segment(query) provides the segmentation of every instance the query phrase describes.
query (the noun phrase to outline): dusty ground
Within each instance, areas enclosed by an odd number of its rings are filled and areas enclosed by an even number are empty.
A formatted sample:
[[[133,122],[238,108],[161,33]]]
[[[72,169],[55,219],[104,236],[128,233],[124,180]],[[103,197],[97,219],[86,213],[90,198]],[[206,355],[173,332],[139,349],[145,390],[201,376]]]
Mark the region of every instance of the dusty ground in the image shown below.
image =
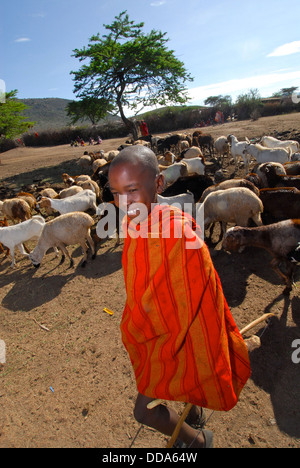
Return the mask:
[[[35,270],[27,259],[17,254],[18,267],[14,270],[10,269],[8,259],[0,264],[0,339],[6,342],[6,363],[0,366],[0,447],[16,448],[92,447],[115,448],[164,448],[168,438],[145,427],[140,430],[132,415],[136,393],[135,383],[129,360],[120,339],[119,324],[125,299],[123,278],[121,267],[122,246],[115,247],[115,240],[108,240],[99,247],[96,259],[88,263],[85,269],[78,267],[81,256],[79,247],[70,248],[75,262],[74,269],[68,269],[67,262],[59,267],[53,253],[47,254],[39,270]],[[263,251],[248,249],[241,254],[228,254],[217,247],[210,249],[215,266],[221,278],[225,294],[235,320],[240,329],[267,311],[275,314],[265,330],[265,322],[252,331],[261,337],[262,346],[251,353],[252,376],[246,386],[236,407],[228,413],[206,412],[211,416],[206,426],[215,433],[215,447],[300,448],[300,364],[292,363],[293,341],[300,338],[299,326],[300,322],[299,274],[293,291],[288,298],[282,295],[283,286],[269,266],[270,255]],[[43,182],[58,183],[63,172],[76,173],[75,159],[82,155],[84,149],[67,146],[50,148],[19,148],[0,155],[0,185],[16,190],[25,184]],[[261,119],[256,122],[236,122],[209,129],[213,136],[233,133],[240,138],[253,138],[279,130],[300,131],[300,113],[278,117]],[[102,149],[116,149],[122,139],[103,141]],[[103,311],[105,306],[115,312],[111,315]],[[173,404],[181,412],[182,405]]]

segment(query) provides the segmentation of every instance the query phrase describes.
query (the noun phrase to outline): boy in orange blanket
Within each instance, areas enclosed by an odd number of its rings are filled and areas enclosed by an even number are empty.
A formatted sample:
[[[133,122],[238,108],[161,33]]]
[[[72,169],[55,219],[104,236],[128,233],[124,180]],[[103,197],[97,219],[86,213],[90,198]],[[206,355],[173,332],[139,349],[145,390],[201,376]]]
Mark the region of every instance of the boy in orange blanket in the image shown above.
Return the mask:
[[[156,156],[150,149],[138,145],[123,150],[111,163],[109,174],[109,184],[117,207],[125,197],[126,221],[123,225],[125,241],[122,260],[127,298],[121,324],[122,340],[128,352],[134,370],[138,392],[134,413],[136,420],[167,435],[172,435],[180,416],[173,410],[162,404],[150,410],[146,406],[154,399],[190,402],[193,406],[186,422],[182,425],[178,438],[186,445],[192,447],[212,447],[213,432],[206,430],[198,431],[196,427],[197,422],[204,425],[203,407],[215,410],[229,411],[237,403],[238,397],[251,373],[247,348],[237,328],[223,294],[219,278],[214,268],[207,246],[201,239],[198,227],[193,219],[175,207],[158,205],[156,200],[164,185],[163,175],[160,174]]]

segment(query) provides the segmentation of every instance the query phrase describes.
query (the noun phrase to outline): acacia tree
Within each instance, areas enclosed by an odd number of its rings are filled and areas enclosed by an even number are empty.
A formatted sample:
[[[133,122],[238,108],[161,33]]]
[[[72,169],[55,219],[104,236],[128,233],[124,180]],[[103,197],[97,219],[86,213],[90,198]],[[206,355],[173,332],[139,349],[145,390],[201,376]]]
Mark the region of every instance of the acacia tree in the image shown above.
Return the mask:
[[[133,121],[126,117],[125,108],[135,111],[141,107],[179,103],[185,103],[188,99],[184,85],[185,81],[192,81],[190,74],[184,69],[184,64],[175,57],[173,50],[168,50],[166,46],[168,40],[165,33],[154,30],[147,34],[142,31],[144,23],[137,24],[129,20],[128,13],[124,11],[117,16],[111,25],[104,25],[108,33],[101,37],[99,33],[91,37],[87,47],[73,50],[74,56],[81,61],[88,60],[88,64],[83,65],[78,71],[73,71],[75,85],[74,92],[78,99],[94,98],[107,100],[119,115],[130,132],[137,138],[137,132]]]
[[[105,99],[90,98],[86,98],[79,101],[71,101],[67,106],[67,115],[71,118],[71,122],[74,124],[79,120],[83,121],[87,119],[91,121],[92,125],[94,125],[106,116],[108,112],[113,111],[112,107],[109,102]]]
[[[5,101],[0,104],[0,138],[5,139],[11,139],[22,134],[35,124],[33,122],[26,121],[26,117],[21,113],[29,107],[23,103],[16,98],[17,90],[13,90],[5,94]]]

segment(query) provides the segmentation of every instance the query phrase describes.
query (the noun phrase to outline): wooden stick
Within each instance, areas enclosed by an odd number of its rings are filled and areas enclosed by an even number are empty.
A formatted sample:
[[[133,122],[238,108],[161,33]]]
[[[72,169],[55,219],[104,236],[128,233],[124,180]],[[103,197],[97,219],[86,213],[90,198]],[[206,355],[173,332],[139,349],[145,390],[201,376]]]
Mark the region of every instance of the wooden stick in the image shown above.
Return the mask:
[[[267,320],[270,317],[275,315],[272,313],[268,313],[261,316],[261,317],[255,320],[249,324],[241,330],[240,331],[241,335],[245,334],[248,331],[255,326],[263,321]]]
[[[32,318],[35,323],[41,328],[46,331],[49,331],[49,329],[45,326],[41,324],[38,322],[37,321],[35,318]]]
[[[169,441],[166,446],[166,448],[171,448],[176,440],[182,426],[185,420],[193,405],[191,404],[193,403],[187,403],[181,416],[177,423],[177,424],[171,437]]]

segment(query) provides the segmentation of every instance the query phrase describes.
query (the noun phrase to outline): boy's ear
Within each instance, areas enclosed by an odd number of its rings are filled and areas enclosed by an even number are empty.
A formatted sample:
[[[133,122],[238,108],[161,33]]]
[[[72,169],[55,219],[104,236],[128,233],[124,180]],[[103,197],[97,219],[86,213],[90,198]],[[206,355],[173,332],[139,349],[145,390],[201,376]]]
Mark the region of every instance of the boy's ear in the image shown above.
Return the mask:
[[[165,181],[163,174],[161,174],[157,176],[156,185],[157,193],[160,194],[164,191]]]

